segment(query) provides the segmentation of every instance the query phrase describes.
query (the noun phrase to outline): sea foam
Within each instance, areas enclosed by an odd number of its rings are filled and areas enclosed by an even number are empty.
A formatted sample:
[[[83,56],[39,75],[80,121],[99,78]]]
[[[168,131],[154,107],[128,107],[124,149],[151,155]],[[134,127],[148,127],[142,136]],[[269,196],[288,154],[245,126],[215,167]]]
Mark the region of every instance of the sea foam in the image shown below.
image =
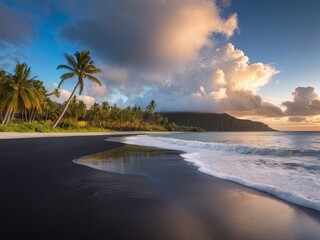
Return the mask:
[[[302,206],[314,209],[320,211],[320,178],[319,151],[317,150],[262,148],[240,144],[233,144],[217,142],[207,142],[186,140],[171,138],[139,135],[125,138],[124,143],[162,148],[183,151],[181,155],[186,161],[191,162],[196,166],[200,172],[219,178],[235,182],[254,189],[268,193],[286,201]]]

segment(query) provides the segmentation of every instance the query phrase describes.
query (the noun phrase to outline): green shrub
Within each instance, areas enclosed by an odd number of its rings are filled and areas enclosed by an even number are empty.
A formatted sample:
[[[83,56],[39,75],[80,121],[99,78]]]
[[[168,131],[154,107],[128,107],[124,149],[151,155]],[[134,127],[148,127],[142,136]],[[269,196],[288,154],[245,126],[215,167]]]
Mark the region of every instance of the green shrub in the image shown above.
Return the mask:
[[[194,127],[180,126],[173,123],[169,123],[168,125],[164,126],[142,122],[135,122],[135,123],[128,121],[114,121],[110,122],[104,126],[105,128],[94,127],[91,125],[85,125],[84,122],[80,122],[70,119],[65,120],[61,123],[60,127],[52,128],[52,121],[43,121],[23,122],[19,119],[15,119],[9,126],[0,125],[0,132],[38,132],[42,133],[51,132],[107,132],[112,130],[121,131],[192,131],[196,132],[203,131],[203,129]]]
[[[0,125],[0,132],[5,132],[6,131],[6,127],[4,125]]]

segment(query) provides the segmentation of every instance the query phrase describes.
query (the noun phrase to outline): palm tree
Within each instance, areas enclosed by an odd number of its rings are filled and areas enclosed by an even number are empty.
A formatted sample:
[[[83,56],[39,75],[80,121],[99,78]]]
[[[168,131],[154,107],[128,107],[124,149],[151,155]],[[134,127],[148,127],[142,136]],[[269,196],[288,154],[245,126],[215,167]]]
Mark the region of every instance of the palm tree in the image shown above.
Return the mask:
[[[44,92],[45,98],[43,104],[43,108],[45,111],[45,118],[44,118],[47,122],[51,110],[54,110],[55,106],[55,103],[53,102],[55,99],[60,97],[60,92],[57,88],[52,91],[53,92],[48,93],[48,92],[44,87]],[[53,96],[53,98],[52,99],[49,97]]]
[[[92,123],[93,126],[96,127],[99,125],[101,126],[102,121],[101,120],[101,107],[98,103],[94,103],[89,110],[89,119]]]
[[[46,94],[47,98],[48,97],[53,95],[54,98],[59,98],[61,94],[58,88],[56,88],[50,93]]]
[[[108,102],[107,101],[103,101],[105,102],[102,102],[101,106],[102,110],[106,111],[107,112],[111,111],[110,110],[110,106]]]
[[[84,51],[80,52],[75,52],[74,57],[71,55],[65,54],[65,57],[69,65],[59,65],[56,69],[64,69],[70,71],[60,76],[61,80],[58,87],[59,88],[65,80],[75,77],[77,77],[78,81],[65,106],[61,114],[53,125],[54,129],[56,127],[63,117],[75,93],[76,89],[80,86],[79,93],[80,95],[82,93],[84,86],[84,79],[86,78],[93,82],[98,84],[101,86],[101,81],[92,75],[94,74],[102,72],[102,70],[96,67],[91,59],[89,51]]]
[[[0,112],[1,122],[3,118],[3,111],[5,107],[6,97],[7,93],[8,94],[7,90],[9,86],[8,84],[9,78],[10,76],[4,70],[0,69],[0,99],[1,97],[0,106]]]
[[[148,122],[150,125],[150,117],[153,116],[153,111],[154,111],[156,107],[156,103],[153,99],[148,106],[146,108],[148,115]]]
[[[23,63],[22,64],[18,63],[15,68],[15,71],[13,76],[8,77],[6,81],[2,85],[0,94],[4,96],[4,100],[2,103],[2,107],[7,110],[3,119],[2,124],[9,125],[11,121],[17,112],[21,112],[24,109],[29,109],[38,101],[37,97],[34,92],[32,83],[35,77],[31,78],[30,77],[31,68],[27,64]]]
[[[70,102],[70,104],[66,112],[65,116],[71,119],[73,119],[76,121],[80,119],[78,118],[84,118],[86,114],[86,104],[82,101],[77,99],[75,95]],[[66,102],[65,103],[66,105]]]
[[[78,119],[80,119],[78,118],[84,119],[86,115],[87,110],[87,106],[86,105],[82,100],[78,100],[77,109],[77,114],[76,112]]]
[[[0,82],[3,82],[5,79],[7,75],[6,71],[2,69],[0,69]]]
[[[44,106],[43,105],[45,102],[46,97],[45,93],[46,91],[42,81],[38,80],[33,80],[32,83],[33,88],[34,98],[32,102],[32,106],[29,119],[30,122],[34,120],[36,113],[41,114],[42,114]],[[25,113],[27,112],[26,110]]]
[[[101,107],[101,117],[102,127],[106,127],[106,123],[109,117],[110,111],[110,109],[111,107],[107,101],[103,101],[105,102],[102,102]]]

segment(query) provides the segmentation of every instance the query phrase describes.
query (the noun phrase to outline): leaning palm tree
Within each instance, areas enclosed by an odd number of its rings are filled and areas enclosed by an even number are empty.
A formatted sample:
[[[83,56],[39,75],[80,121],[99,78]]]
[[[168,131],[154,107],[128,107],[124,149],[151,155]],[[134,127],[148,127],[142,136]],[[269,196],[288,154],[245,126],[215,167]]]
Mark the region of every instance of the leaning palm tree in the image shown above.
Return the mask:
[[[91,59],[89,51],[84,51],[80,52],[75,52],[74,57],[71,55],[65,54],[65,57],[69,65],[59,65],[56,69],[64,69],[70,71],[60,76],[61,80],[58,87],[59,89],[65,80],[75,77],[77,77],[78,81],[65,106],[61,114],[58,118],[53,125],[53,129],[56,127],[63,117],[70,103],[70,102],[74,95],[77,88],[80,87],[79,94],[81,94],[83,90],[84,86],[84,79],[86,78],[93,82],[98,84],[101,86],[101,81],[92,75],[94,74],[102,72],[102,70],[96,67]]]

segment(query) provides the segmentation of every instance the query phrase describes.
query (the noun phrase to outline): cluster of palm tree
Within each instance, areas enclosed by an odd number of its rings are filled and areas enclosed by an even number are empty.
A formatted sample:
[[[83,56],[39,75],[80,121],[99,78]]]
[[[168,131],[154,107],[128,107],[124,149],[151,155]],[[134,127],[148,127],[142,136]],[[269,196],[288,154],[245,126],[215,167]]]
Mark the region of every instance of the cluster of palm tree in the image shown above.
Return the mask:
[[[58,90],[53,91],[52,93],[48,93],[44,86],[42,81],[36,79],[36,77],[31,77],[31,69],[26,63],[17,63],[13,74],[8,73],[4,70],[0,70],[0,116],[1,124],[5,125],[9,125],[14,117],[18,115],[23,121],[30,122],[35,120],[36,115],[42,115],[44,112],[48,118],[49,111],[53,104],[49,96],[54,95],[58,96],[60,94]]]
[[[91,123],[95,127],[101,127],[110,129],[121,130],[164,130],[168,123],[168,119],[160,114],[152,111],[147,107],[145,111],[140,107],[136,106],[133,107],[129,106],[123,109],[116,106],[117,105],[109,106],[108,102],[104,102],[100,105],[97,103],[91,106],[87,113],[86,120]]]
[[[13,73],[12,74],[0,69],[0,116],[1,124],[8,126],[14,118],[27,122],[43,120],[49,120],[55,123],[51,126],[54,128],[58,126],[63,127],[74,125],[81,121],[94,127],[98,127],[121,130],[149,130],[153,129],[162,130],[168,125],[168,119],[155,112],[156,104],[153,99],[145,110],[136,106],[123,109],[116,106],[110,106],[108,102],[98,103],[94,103],[88,110],[85,103],[77,98],[75,94],[78,88],[80,95],[84,90],[84,78],[101,86],[100,80],[93,76],[94,74],[101,73],[101,69],[97,68],[91,59],[89,51],[82,51],[71,55],[65,54],[67,65],[59,65],[56,69],[63,69],[68,71],[61,75],[61,79],[58,88],[68,79],[77,78],[77,82],[68,100],[62,104],[57,103],[55,100],[60,97],[60,93],[59,88],[49,93],[45,88],[42,81],[38,80],[37,77],[31,77],[31,69],[26,63],[17,63]]]
[[[73,95],[63,119],[60,124],[60,126],[65,128],[70,127],[76,127],[84,123],[96,128],[103,128],[117,130],[165,130],[168,125],[168,119],[160,114],[153,111],[149,107],[150,104],[155,104],[153,99],[144,111],[141,107],[135,106],[133,107],[129,106],[125,108],[121,108],[116,105],[111,105],[107,102],[95,103],[88,109],[85,103]],[[61,106],[65,108],[66,102]]]

